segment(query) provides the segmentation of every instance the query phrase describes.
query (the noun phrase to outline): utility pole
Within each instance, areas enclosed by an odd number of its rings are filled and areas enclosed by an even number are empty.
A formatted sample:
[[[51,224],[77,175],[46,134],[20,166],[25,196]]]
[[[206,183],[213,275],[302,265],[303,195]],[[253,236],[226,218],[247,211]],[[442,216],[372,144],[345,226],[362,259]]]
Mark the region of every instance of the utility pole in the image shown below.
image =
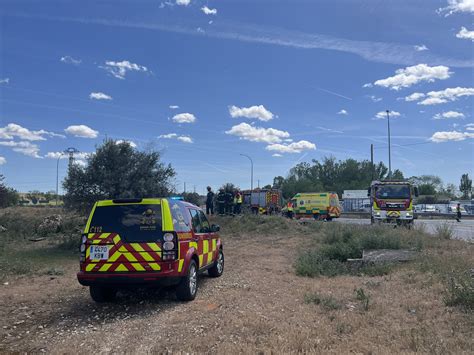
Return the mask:
[[[59,162],[61,158],[65,153],[63,152],[61,152],[57,159],[57,168],[56,185],[56,206],[58,206],[58,202],[59,188]]]
[[[246,157],[250,160],[251,164],[251,191],[253,191],[253,161],[251,157],[245,154],[239,154],[242,156]]]
[[[186,182],[184,182],[184,193],[186,193]]]
[[[389,173],[388,177],[390,180],[392,175],[391,162],[391,141],[390,122],[390,111],[388,110],[386,110],[387,115],[388,129],[388,145],[389,163]]]
[[[374,180],[375,167],[374,164],[374,147],[372,143],[371,145],[371,168],[372,180]]]

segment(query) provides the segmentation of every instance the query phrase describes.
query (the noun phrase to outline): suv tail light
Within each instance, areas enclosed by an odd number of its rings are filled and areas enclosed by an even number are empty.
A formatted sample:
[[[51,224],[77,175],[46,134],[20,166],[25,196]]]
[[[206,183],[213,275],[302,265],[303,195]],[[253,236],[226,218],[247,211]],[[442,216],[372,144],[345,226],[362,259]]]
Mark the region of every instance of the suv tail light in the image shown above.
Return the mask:
[[[86,257],[87,241],[87,236],[88,235],[84,234],[81,236],[80,253],[80,261],[81,263],[85,262]]]
[[[163,236],[162,251],[162,260],[165,261],[169,261],[177,259],[178,253],[178,247],[177,236],[175,232],[165,232]]]

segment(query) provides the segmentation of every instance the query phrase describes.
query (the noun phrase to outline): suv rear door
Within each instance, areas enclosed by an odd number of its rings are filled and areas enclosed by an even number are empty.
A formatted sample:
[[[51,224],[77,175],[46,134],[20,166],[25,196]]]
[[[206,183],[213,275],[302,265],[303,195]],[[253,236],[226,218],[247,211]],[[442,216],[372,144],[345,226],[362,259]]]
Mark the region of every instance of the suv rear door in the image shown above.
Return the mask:
[[[91,272],[129,272],[160,271],[161,247],[163,234],[162,229],[162,216],[161,205],[157,203],[150,204],[146,203],[119,204],[99,202],[94,211],[87,232],[86,230],[87,240],[86,256],[82,271]]]

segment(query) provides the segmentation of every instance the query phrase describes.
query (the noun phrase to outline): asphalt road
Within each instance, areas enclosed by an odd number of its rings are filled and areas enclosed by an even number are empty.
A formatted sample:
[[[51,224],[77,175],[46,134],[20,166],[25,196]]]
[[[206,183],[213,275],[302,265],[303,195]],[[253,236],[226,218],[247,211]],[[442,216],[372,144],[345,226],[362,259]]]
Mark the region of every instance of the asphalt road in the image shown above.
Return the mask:
[[[474,242],[474,220],[472,219],[469,220],[465,219],[458,223],[453,219],[446,220],[440,219],[416,219],[415,222],[415,226],[419,225],[423,225],[428,233],[435,234],[437,227],[442,225],[447,224],[452,227],[455,238],[465,240],[470,242]],[[345,217],[334,220],[339,223],[360,224],[370,224],[370,219],[365,219],[343,218]]]

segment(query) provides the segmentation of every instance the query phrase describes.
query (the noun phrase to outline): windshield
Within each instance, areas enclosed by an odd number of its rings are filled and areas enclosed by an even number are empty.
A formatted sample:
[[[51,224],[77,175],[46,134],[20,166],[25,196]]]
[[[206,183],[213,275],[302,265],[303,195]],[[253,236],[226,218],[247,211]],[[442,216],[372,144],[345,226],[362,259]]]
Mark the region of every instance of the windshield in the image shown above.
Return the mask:
[[[406,199],[410,198],[410,187],[407,185],[382,185],[375,187],[375,195],[377,199]]]
[[[162,225],[161,206],[156,204],[150,205],[136,204],[126,205],[102,206],[96,208],[90,224],[89,233],[118,233],[122,239],[127,242],[149,242],[156,241],[162,237]]]

